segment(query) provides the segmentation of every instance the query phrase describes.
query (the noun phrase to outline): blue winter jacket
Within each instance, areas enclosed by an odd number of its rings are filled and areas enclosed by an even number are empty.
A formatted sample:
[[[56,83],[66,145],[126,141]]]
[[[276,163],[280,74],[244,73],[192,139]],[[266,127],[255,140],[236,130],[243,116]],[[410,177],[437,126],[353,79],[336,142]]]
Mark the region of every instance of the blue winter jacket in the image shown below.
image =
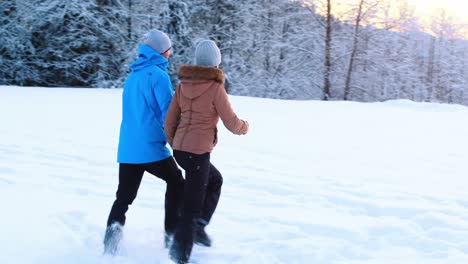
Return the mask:
[[[174,94],[170,78],[166,72],[168,64],[168,60],[147,45],[141,45],[139,48],[139,58],[130,66],[131,72],[126,81],[124,87],[122,99],[122,119],[118,150],[118,163],[125,163],[138,164],[159,161],[168,158],[171,154],[169,150],[166,146],[167,141],[164,130],[164,122],[165,116]]]

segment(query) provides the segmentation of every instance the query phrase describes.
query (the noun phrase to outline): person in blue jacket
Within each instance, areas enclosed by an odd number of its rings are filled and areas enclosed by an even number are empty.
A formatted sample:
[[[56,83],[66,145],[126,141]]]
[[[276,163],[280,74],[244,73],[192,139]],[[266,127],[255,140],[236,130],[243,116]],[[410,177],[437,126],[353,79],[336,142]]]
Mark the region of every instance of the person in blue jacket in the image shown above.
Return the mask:
[[[136,197],[144,172],[147,172],[165,181],[167,185],[165,196],[165,242],[168,243],[177,225],[183,198],[184,180],[180,171],[169,150],[166,146],[167,141],[164,130],[164,124],[165,116],[174,94],[170,78],[167,73],[168,59],[171,54],[171,41],[165,33],[157,30],[153,30],[145,35],[143,43],[139,48],[139,57],[130,67],[131,71],[124,85],[122,100],[122,118],[118,148],[119,182],[115,200],[112,207],[108,218],[106,231],[104,239],[104,254],[115,254],[118,250],[118,246],[122,236],[122,230],[126,219],[125,214]]]

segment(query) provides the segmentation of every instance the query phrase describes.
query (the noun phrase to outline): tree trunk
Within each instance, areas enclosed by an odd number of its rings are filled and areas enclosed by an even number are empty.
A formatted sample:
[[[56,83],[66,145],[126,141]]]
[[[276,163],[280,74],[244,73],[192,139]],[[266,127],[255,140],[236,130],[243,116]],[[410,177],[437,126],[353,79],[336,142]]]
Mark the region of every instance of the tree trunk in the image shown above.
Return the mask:
[[[325,48],[325,61],[324,78],[323,97],[322,99],[326,101],[329,100],[330,96],[330,84],[331,62],[331,41],[332,25],[331,4],[331,0],[327,0],[327,12],[326,21],[327,19],[326,26]]]
[[[358,43],[360,24],[362,17],[362,9],[364,2],[364,0],[360,0],[358,11],[355,22],[354,34],[353,39],[353,43],[352,50],[349,62],[347,73],[345,84],[344,95],[344,99],[346,102],[349,98],[350,90],[351,79],[353,70],[354,62],[356,55],[358,47]]]
[[[134,0],[128,0],[128,6],[127,23],[127,34],[128,40],[131,44],[132,38],[132,1]]]
[[[432,39],[430,45],[429,51],[428,68],[427,72],[428,92],[426,99],[426,100],[430,102],[434,97],[434,73],[435,53],[435,43],[436,39],[435,37],[431,37]]]

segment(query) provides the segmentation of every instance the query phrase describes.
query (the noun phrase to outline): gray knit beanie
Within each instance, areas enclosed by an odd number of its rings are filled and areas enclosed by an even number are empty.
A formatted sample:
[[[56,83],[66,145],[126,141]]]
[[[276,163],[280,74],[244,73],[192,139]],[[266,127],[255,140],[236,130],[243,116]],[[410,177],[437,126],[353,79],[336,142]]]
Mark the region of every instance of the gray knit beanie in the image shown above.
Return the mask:
[[[219,65],[221,62],[221,53],[215,42],[210,40],[202,40],[197,44],[195,54],[195,64],[197,65],[206,66],[210,66],[214,67]]]
[[[149,32],[144,36],[143,43],[144,44],[150,47],[156,51],[161,54],[165,52],[170,49],[172,44],[171,41],[168,36],[164,32],[157,30],[152,30]]]

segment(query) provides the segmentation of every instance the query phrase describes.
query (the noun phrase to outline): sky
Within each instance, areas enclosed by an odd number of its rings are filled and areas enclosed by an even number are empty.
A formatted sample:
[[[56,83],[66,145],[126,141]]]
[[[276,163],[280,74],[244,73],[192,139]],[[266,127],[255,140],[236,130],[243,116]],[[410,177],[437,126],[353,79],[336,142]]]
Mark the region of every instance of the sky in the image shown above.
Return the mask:
[[[431,23],[434,16],[440,15],[442,11],[445,11],[446,17],[457,24],[456,28],[459,29],[460,33],[468,39],[468,16],[466,12],[468,9],[468,0],[407,0],[410,8],[414,10],[415,16],[422,25],[421,26],[426,29],[426,31],[430,33]],[[332,0],[334,10],[338,10],[338,12],[348,12],[345,10],[349,10],[350,6],[354,6],[360,0]],[[395,8],[398,4],[398,3],[405,0],[389,0],[394,2]],[[324,2],[326,0],[310,0],[309,2]]]
[[[453,29],[452,27],[454,33],[453,37],[460,38],[468,39],[468,17],[466,14],[466,10],[468,10],[468,0],[408,0],[409,3],[414,9],[416,17],[419,19],[421,24],[426,28],[429,33],[433,33],[435,31],[430,30],[433,19],[434,21],[434,16],[436,17],[443,13],[450,22],[454,24]]]
[[[456,23],[464,24],[468,24],[468,18],[467,14],[468,6],[468,0],[409,0],[409,3],[415,7],[415,11],[418,16],[424,18],[429,18],[435,13],[445,10],[449,16],[453,17]]]
[[[427,27],[429,27],[431,23],[434,14],[439,14],[444,11],[449,21],[453,21],[454,25],[455,32],[459,32],[455,36],[463,38],[468,40],[468,17],[466,12],[468,9],[468,0],[408,0],[410,4],[414,6],[416,16],[420,18],[422,23]]]

